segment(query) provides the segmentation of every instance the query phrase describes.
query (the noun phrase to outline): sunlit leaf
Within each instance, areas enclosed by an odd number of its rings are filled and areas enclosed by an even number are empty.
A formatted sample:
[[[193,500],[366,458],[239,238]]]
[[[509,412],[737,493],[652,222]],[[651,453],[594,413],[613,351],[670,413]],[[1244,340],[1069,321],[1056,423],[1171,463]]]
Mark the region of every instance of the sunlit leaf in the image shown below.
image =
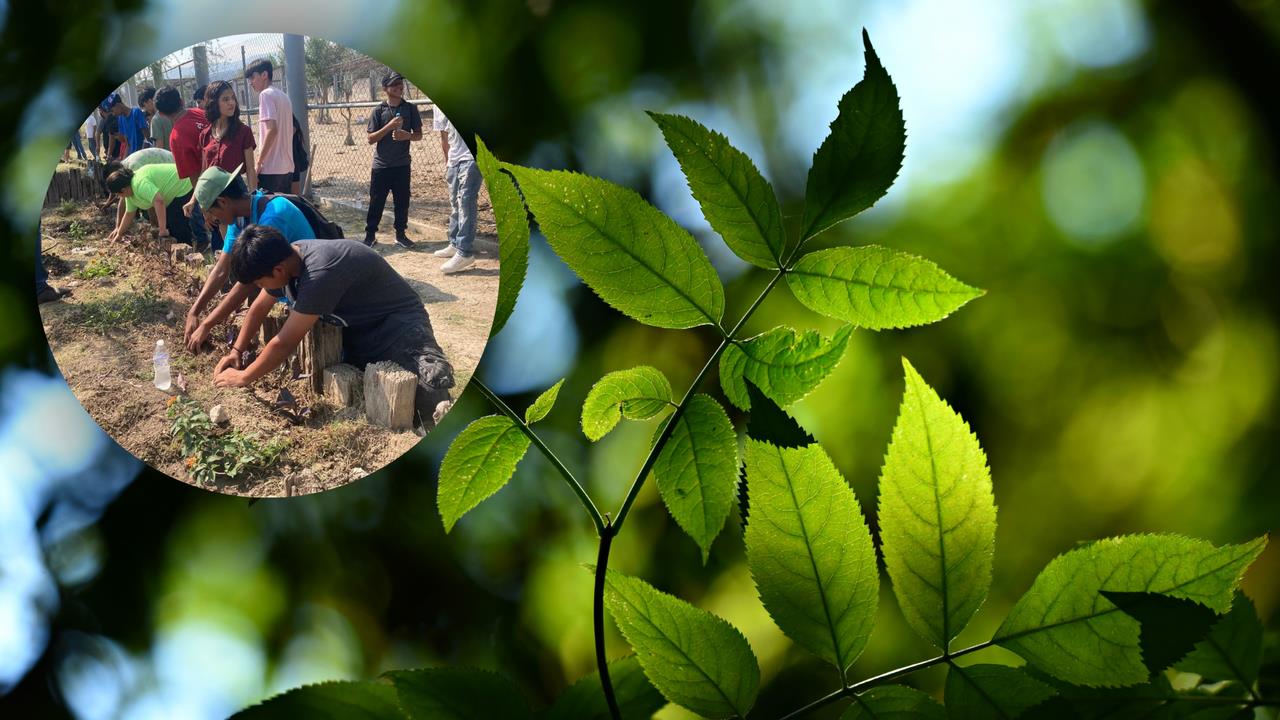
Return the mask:
[[[900,606],[910,626],[925,639],[942,649],[962,630],[986,598],[990,586],[997,517],[991,479],[982,448],[964,420],[952,410],[904,359],[905,391],[881,475],[878,517],[884,558]]]
[[[751,519],[745,534],[748,562],[764,605],[779,627],[802,647],[832,663],[843,674],[863,650],[873,627],[878,602],[879,576],[871,537],[853,492],[820,445],[783,449],[750,438],[746,445],[746,468],[751,500]]]
[[[1228,613],[1218,621],[1204,640],[1197,644],[1191,653],[1175,665],[1177,669],[1186,672],[1196,673],[1209,680],[1226,680],[1238,683],[1245,688],[1251,688],[1257,680],[1262,658],[1263,628],[1252,602],[1242,594],[1237,594]]]
[[[523,201],[511,178],[501,171],[501,163],[491,153],[477,135],[476,140],[477,147],[476,162],[487,187],[496,225],[499,242],[499,282],[495,313],[490,335],[496,335],[504,326],[514,309],[527,272],[529,257],[529,245],[530,231],[528,217]]]
[[[929,696],[917,690],[899,685],[890,685],[871,689],[854,697],[854,701],[844,713],[840,716],[841,720],[945,720],[946,714],[943,706]]]
[[[784,407],[801,399],[821,383],[840,361],[847,346],[852,327],[841,327],[829,340],[813,330],[799,335],[793,328],[779,327],[726,348],[719,361],[720,382],[727,398],[737,406],[746,410],[751,408],[745,380],[749,379],[767,395]]]
[[[441,667],[436,668],[389,672],[386,677],[393,683],[401,706],[409,720],[473,720],[479,718],[499,718],[515,720],[532,717],[523,694],[510,680],[494,672],[466,667]]]
[[[666,700],[652,685],[645,676],[638,660],[634,655],[608,662],[610,680],[623,720],[649,720],[653,714],[667,704]],[[557,698],[551,707],[537,715],[539,720],[611,720],[607,703],[604,696],[598,673],[592,673],[573,684]]]
[[[530,445],[530,440],[511,419],[504,416],[487,416],[474,421],[456,437],[440,466],[437,503],[446,532],[467,512],[500,489],[508,482]]]
[[[807,239],[871,206],[885,194],[897,176],[905,154],[905,125],[896,88],[878,58],[864,30],[865,66],[864,77],[839,101],[839,111],[829,134],[815,154],[808,177],[800,238]]]
[[[773,189],[748,156],[732,146],[724,136],[687,117],[650,112],[651,116],[660,128],[668,145],[681,167],[694,197],[699,203],[707,221],[734,253],[747,262],[769,269],[781,267],[787,249],[781,211]]]
[[[693,395],[652,468],[661,497],[675,521],[698,545],[702,552],[703,563],[707,561],[712,543],[721,530],[733,506],[738,476],[738,452],[737,437],[725,412],[718,402],[705,394]]]
[[[788,285],[798,301],[815,312],[873,330],[903,328],[932,323],[941,320],[983,292],[953,278],[929,260],[898,251],[876,246],[830,248],[804,255],[786,276]]]
[[[566,380],[562,379],[540,395],[525,411],[525,420],[526,424],[531,424],[539,421],[545,418],[553,408],[559,392],[565,381]]]
[[[1243,544],[1216,547],[1205,541],[1170,535],[1137,535],[1101,540],[1055,558],[1039,575],[1028,592],[1015,604],[993,641],[1017,653],[1039,669],[1068,682],[1088,686],[1118,686],[1142,683],[1149,676],[1140,652],[1140,624],[1101,594],[1102,590],[1158,593],[1194,601],[1222,614],[1229,610],[1241,575],[1267,544],[1265,536]]]
[[[573,271],[608,304],[637,321],[663,328],[688,328],[705,324],[718,325],[724,309],[724,291],[716,272],[695,239],[670,218],[653,207],[633,191],[603,180],[565,171],[544,171],[507,164],[503,166],[513,174],[548,243]]]
[[[755,701],[759,686],[759,668],[755,656],[743,635],[723,619],[654,588],[641,580],[609,570],[606,582],[606,602],[609,612],[635,651],[646,676],[668,700],[709,718],[745,717]]]
[[[337,681],[301,686],[245,709],[233,716],[234,720],[292,720],[299,718],[318,720],[403,720],[407,717],[398,706],[395,688],[384,682],[358,682]]]
[[[981,664],[966,667],[952,666],[948,671],[945,692],[947,715],[950,720],[987,720],[991,718],[1018,718],[1029,709],[1056,695],[1056,690],[1051,686],[1030,676],[1023,669],[999,665]]]
[[[647,366],[639,366],[634,368],[612,372],[601,378],[589,391],[582,408],[582,428],[587,437],[593,441],[598,440],[614,428],[622,416],[631,419],[647,419],[672,406],[672,390],[669,382],[663,373],[655,368]]]

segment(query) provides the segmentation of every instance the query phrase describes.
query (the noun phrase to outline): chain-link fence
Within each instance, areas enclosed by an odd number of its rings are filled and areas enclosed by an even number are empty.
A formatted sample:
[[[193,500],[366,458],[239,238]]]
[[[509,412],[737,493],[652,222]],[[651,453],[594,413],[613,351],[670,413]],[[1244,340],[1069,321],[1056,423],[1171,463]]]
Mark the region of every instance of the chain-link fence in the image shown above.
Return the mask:
[[[257,125],[257,96],[244,77],[246,68],[259,59],[268,59],[274,64],[273,85],[288,94],[300,123],[304,119],[311,164],[302,189],[324,203],[361,211],[367,210],[374,145],[367,143],[367,125],[371,112],[385,98],[380,79],[392,69],[354,50],[320,38],[303,38],[304,89],[290,88],[283,34],[257,34],[220,38],[177,52],[138,73],[120,89],[126,100],[135,100],[144,87],[175,86],[190,105],[198,85],[197,77],[233,82],[240,106],[241,116],[261,143]],[[446,225],[450,209],[445,176],[445,160],[438,133],[431,129],[435,106],[422,90],[406,80],[404,99],[418,107],[423,123],[423,140],[411,143],[411,221],[437,227]],[[480,232],[494,232],[486,187],[482,188],[479,200]],[[392,201],[388,198],[383,228],[389,228]],[[347,227],[350,234],[363,229]]]

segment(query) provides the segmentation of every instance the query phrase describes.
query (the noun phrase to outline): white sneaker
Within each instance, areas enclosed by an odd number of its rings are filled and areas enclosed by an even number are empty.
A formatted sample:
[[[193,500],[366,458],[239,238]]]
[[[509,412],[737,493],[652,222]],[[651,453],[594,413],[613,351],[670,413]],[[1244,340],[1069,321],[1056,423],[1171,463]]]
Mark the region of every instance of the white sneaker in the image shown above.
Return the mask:
[[[433,256],[444,258],[452,258],[456,253],[456,247],[450,244],[442,248],[433,252]]]
[[[459,254],[452,257],[441,266],[441,271],[446,274],[450,274],[459,272],[473,265],[476,262],[474,257],[463,256]]]

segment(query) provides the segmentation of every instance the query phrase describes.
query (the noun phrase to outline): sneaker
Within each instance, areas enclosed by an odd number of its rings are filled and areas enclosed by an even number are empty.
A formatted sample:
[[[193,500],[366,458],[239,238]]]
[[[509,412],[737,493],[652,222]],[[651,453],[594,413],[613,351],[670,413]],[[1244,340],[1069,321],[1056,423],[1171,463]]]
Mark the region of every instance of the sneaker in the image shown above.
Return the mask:
[[[456,273],[466,269],[473,265],[476,262],[474,257],[457,254],[445,262],[441,267],[441,271],[446,274]]]
[[[59,301],[64,297],[71,294],[69,290],[56,288],[52,286],[46,286],[37,293],[37,300],[40,305],[49,302]]]
[[[363,241],[366,246],[372,248],[376,243],[376,237],[374,233],[369,233],[367,232]]]
[[[411,240],[402,232],[398,232],[395,237],[395,241],[401,248],[412,249],[416,244]]]
[[[433,252],[433,256],[444,258],[452,258],[456,253],[456,247],[450,244]]]

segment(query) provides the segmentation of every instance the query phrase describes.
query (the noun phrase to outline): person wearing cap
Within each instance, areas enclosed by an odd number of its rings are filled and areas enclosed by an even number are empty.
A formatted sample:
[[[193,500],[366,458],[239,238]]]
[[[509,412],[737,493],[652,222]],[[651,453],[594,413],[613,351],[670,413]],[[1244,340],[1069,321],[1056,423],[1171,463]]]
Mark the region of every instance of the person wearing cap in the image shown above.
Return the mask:
[[[124,137],[120,153],[122,157],[143,148],[149,125],[145,113],[141,108],[131,107],[125,104],[119,93],[112,93],[103,103],[106,108],[117,120],[117,132]]]
[[[402,248],[411,248],[415,245],[406,235],[410,194],[410,142],[422,140],[422,124],[419,112],[413,103],[404,101],[404,78],[398,73],[392,72],[383,77],[382,86],[387,97],[371,112],[368,124],[368,144],[375,144],[364,244],[371,247],[376,243],[376,234],[384,209],[388,192],[392,194],[394,206],[394,220],[395,240]]]
[[[477,198],[481,183],[481,176],[471,152],[458,131],[437,105],[433,110],[433,128],[440,132],[442,149],[447,159],[445,179],[449,189],[451,208],[447,233],[450,244],[432,253],[438,257],[449,258],[440,268],[445,275],[460,272],[472,266],[475,262],[473,246],[476,229]]]
[[[135,172],[125,167],[108,175],[106,183],[109,190],[120,194],[124,199],[126,211],[118,226],[108,237],[109,243],[119,240],[132,222],[136,210],[151,208],[155,211],[160,236],[170,235],[179,242],[189,242],[191,237],[189,226],[181,209],[192,193],[192,186],[189,180],[179,177],[175,165],[164,163],[154,163],[143,167]]]
[[[204,208],[204,218],[212,226],[226,229],[221,253],[203,287],[187,314],[184,326],[184,341],[191,352],[198,352],[215,327],[228,317],[258,290],[251,284],[237,283],[210,314],[201,322],[200,314],[226,282],[230,273],[232,253],[237,237],[244,227],[257,224],[275,228],[291,241],[313,238],[314,232],[302,212],[287,198],[276,197],[267,202],[261,189],[251,195],[243,179],[239,177],[242,167],[236,167],[231,173],[215,166],[205,170],[197,181],[194,194],[199,205]]]

